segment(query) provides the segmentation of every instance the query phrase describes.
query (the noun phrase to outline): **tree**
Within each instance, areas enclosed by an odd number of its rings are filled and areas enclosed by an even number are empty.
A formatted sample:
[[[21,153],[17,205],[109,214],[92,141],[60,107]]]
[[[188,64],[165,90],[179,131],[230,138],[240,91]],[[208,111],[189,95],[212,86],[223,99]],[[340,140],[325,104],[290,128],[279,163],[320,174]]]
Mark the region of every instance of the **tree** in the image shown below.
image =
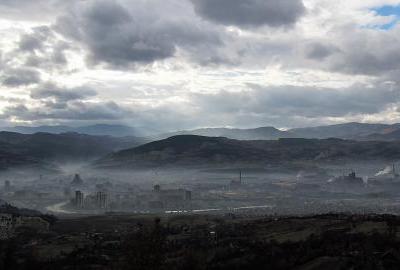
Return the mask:
[[[160,219],[156,218],[154,224],[154,226],[149,230],[141,226],[138,231],[128,236],[125,244],[126,254],[126,265],[125,269],[146,270],[156,270],[164,268],[165,260],[165,252],[166,238],[164,229],[160,223]]]

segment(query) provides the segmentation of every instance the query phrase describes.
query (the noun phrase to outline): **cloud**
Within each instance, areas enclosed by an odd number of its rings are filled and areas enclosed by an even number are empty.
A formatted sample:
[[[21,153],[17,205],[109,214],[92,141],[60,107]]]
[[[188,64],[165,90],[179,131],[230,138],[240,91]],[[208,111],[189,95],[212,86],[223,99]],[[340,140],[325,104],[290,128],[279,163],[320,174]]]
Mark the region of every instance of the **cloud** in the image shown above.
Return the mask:
[[[279,123],[276,119],[282,118],[279,126],[284,125],[284,121],[290,118],[316,119],[346,117],[358,115],[370,115],[377,114],[385,110],[389,107],[400,102],[400,89],[394,89],[389,85],[382,83],[378,83],[372,87],[365,85],[357,84],[344,89],[289,86],[264,86],[253,84],[248,85],[248,88],[241,91],[229,91],[225,90],[215,94],[194,94],[192,97],[193,106],[196,106],[203,113],[210,115],[229,115],[231,119],[240,118],[244,119],[261,118],[268,119],[275,118],[275,123]]]
[[[123,108],[113,101],[97,101],[90,99],[97,95],[96,91],[87,86],[83,86],[71,88],[59,86],[50,82],[41,85],[31,91],[30,100],[15,101],[15,104],[5,107],[0,117],[3,119],[11,119],[23,121],[35,121],[58,120],[63,121],[67,120],[84,121],[119,120],[128,117],[132,117],[132,112],[128,109]]]
[[[400,107],[400,90],[392,84],[377,81],[373,85],[361,84],[355,84],[349,87],[339,89],[308,86],[265,86],[257,84],[249,84],[243,85],[241,90],[222,90],[215,93],[170,93],[182,99],[177,99],[169,96],[159,97],[156,94],[144,104],[138,95],[135,100],[118,103],[99,98],[90,87],[85,86],[73,88],[45,85],[31,91],[31,101],[14,101],[12,106],[7,106],[1,115],[1,119],[12,119],[20,121],[35,121],[39,122],[52,121],[64,122],[69,121],[113,121],[129,123],[136,126],[151,127],[164,131],[197,127],[214,126],[231,126],[250,127],[270,125],[275,125],[279,127],[315,125],[346,119],[353,119],[358,120],[373,116],[383,117],[386,112]]]
[[[55,17],[64,10],[75,3],[81,0],[67,0],[69,1],[61,0],[1,0],[0,3],[0,15],[2,19],[7,19],[23,21],[46,21],[50,20]]]
[[[400,28],[398,24],[389,30],[367,29],[366,25],[384,25],[388,19],[372,11],[372,7],[396,2],[394,0],[372,1],[288,0],[101,0],[0,0],[0,15],[2,19],[0,30],[0,80],[3,90],[0,110],[5,118],[14,121],[51,122],[76,121],[118,121],[125,119],[135,125],[158,127],[163,129],[190,128],[200,126],[251,126],[275,124],[280,127],[300,126],[309,124],[369,118],[374,119],[400,119],[398,89],[400,70]],[[79,87],[68,87],[64,85],[83,85]],[[57,83],[43,83],[49,80]]]
[[[129,12],[121,5],[113,1],[98,1],[89,6],[82,14],[72,14],[76,18],[68,17],[62,17],[57,21],[56,28],[61,33],[69,36],[81,42],[89,48],[89,61],[93,64],[97,64],[103,62],[117,67],[126,66],[133,63],[150,63],[154,61],[168,58],[173,56],[175,52],[174,43],[169,37],[162,33],[162,26],[158,25],[156,21],[152,23],[151,22],[135,21]],[[76,20],[73,27],[74,31],[70,28],[72,20]]]
[[[332,71],[335,71],[350,74],[364,74],[374,76],[379,76],[400,69],[400,39],[397,33],[385,33],[384,31],[380,31],[368,29],[364,31],[355,29],[352,35],[342,33],[338,38],[336,42],[340,48],[340,52],[330,59],[328,63]]]
[[[47,103],[46,106],[34,107],[29,107],[23,104],[20,104],[7,107],[0,116],[3,119],[13,119],[21,121],[37,121],[54,120],[63,121],[67,120],[82,121],[120,120],[131,115],[130,111],[122,108],[113,102],[99,102],[101,103],[87,102],[74,101],[63,107],[58,104],[53,104]]]
[[[31,91],[31,98],[36,100],[53,99],[60,103],[76,100],[82,100],[87,98],[92,97],[97,95],[96,91],[90,88],[85,86],[72,88],[60,87],[52,83],[45,83],[36,89]]]
[[[9,68],[4,70],[2,75],[0,76],[2,84],[9,87],[14,87],[25,86],[38,83],[41,81],[41,77],[39,72],[37,70],[28,68],[20,68],[12,69]]]
[[[202,17],[208,20],[225,25],[232,25],[240,27],[257,27],[267,25],[273,27],[291,26],[305,13],[305,8],[301,0],[227,0],[192,0],[196,12]]]
[[[339,52],[338,48],[332,45],[322,44],[324,43],[318,42],[314,42],[316,43],[311,43],[307,45],[306,52],[306,57],[310,59],[319,60],[324,59],[330,56],[335,53]]]
[[[12,44],[16,45],[3,51],[0,58],[1,66],[0,75],[4,85],[11,87],[34,84],[40,82],[42,76],[47,77],[57,75],[60,73],[70,72],[70,69],[66,54],[76,49],[74,46],[57,36],[53,30],[48,26],[37,26],[27,29],[16,35],[16,41]],[[2,44],[0,42],[0,49]]]
[[[124,68],[136,65],[144,65],[174,57],[179,48],[194,53],[202,53],[206,46],[208,53],[222,44],[219,32],[210,25],[202,23],[197,24],[195,20],[190,20],[183,17],[177,19],[169,14],[162,14],[163,3],[152,1],[136,1],[133,8],[115,1],[96,1],[87,4],[82,10],[71,12],[63,16],[59,17],[54,27],[58,33],[81,44],[88,49],[88,64],[93,65],[105,64],[112,68]],[[198,25],[203,24],[204,28]]]

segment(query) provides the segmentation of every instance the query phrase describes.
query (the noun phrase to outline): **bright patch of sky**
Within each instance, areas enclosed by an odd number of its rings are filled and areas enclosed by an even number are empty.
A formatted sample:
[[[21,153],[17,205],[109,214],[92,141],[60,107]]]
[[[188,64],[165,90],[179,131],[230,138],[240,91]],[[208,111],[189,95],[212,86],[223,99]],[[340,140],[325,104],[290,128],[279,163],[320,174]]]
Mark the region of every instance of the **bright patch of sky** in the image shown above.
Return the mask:
[[[397,24],[400,20],[400,5],[394,6],[386,5],[376,8],[372,9],[377,15],[386,17],[390,17],[391,19],[388,23],[373,27],[373,28],[377,28],[385,30],[389,30],[396,26]]]

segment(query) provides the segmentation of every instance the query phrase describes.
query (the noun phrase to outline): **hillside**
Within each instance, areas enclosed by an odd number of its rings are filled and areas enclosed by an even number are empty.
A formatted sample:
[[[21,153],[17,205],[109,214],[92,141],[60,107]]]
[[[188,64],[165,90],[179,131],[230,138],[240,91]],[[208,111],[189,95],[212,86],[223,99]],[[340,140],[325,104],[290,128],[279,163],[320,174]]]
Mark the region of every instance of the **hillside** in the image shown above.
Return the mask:
[[[207,164],[211,162],[219,163],[236,162],[242,161],[245,162],[254,162],[264,156],[264,151],[255,147],[250,146],[247,142],[238,141],[220,137],[209,137],[190,135],[181,135],[162,140],[149,143],[138,147],[117,152],[106,157],[96,162],[94,166],[101,167],[132,167],[171,165],[182,165]]]
[[[0,132],[0,169],[5,169],[17,166],[41,166],[45,164],[53,162],[72,161],[85,161],[95,159],[115,151],[139,145],[145,142],[144,139],[133,137],[126,137],[118,138],[106,136],[95,136],[73,133],[54,134],[46,133],[24,134],[9,132]]]
[[[280,138],[284,138],[290,136],[287,132],[277,129],[273,127],[259,127],[261,128],[247,129],[241,129],[219,128],[208,128],[191,130],[174,132],[165,134],[159,136],[159,138],[165,138],[180,135],[192,135],[214,137],[225,137],[233,139],[242,140],[271,140]]]
[[[8,145],[0,144],[0,171],[5,170],[12,168],[20,168],[39,169],[52,170],[56,168],[47,163],[43,161],[30,156],[27,156],[23,154],[18,154],[8,149],[12,148],[12,145]],[[4,147],[8,150],[3,150]]]
[[[400,145],[395,142],[367,142],[336,139],[283,139],[266,141],[245,141],[235,140],[219,137],[209,137],[190,135],[181,135],[150,143],[137,147],[117,152],[97,161],[93,166],[101,168],[125,168],[171,166],[205,166],[241,164],[253,164],[264,165],[274,163],[280,163],[296,161],[320,161],[371,160],[375,159],[384,160],[395,160],[400,159]]]
[[[370,141],[396,141],[400,140],[400,129],[393,129],[395,130],[391,130],[385,133],[376,133],[372,134],[362,137],[358,138],[361,140]]]

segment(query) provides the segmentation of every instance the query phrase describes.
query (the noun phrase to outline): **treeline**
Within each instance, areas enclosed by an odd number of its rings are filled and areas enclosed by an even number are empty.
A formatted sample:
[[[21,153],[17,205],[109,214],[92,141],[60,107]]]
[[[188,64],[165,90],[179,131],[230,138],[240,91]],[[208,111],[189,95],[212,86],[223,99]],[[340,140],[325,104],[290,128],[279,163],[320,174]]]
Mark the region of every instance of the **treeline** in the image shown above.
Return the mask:
[[[0,242],[0,269],[24,270],[37,269],[43,270],[52,269],[99,269],[172,270],[189,270],[262,269],[356,269],[364,270],[373,269],[399,269],[400,261],[400,242],[397,236],[397,229],[400,224],[397,218],[392,216],[378,217],[385,224],[384,229],[379,231],[373,230],[367,233],[355,232],[351,229],[359,225],[359,218],[348,218],[348,229],[335,229],[327,230],[319,234],[313,234],[304,240],[295,242],[288,241],[280,242],[253,237],[252,230],[252,224],[247,222],[240,223],[240,230],[232,229],[232,226],[222,221],[213,228],[206,227],[192,228],[184,225],[180,228],[167,226],[157,218],[152,226],[137,225],[133,231],[116,241],[112,241],[108,238],[99,239],[90,247],[78,247],[71,253],[62,257],[47,261],[40,261],[37,256],[34,245],[27,245],[30,235],[25,234],[11,240]]]

